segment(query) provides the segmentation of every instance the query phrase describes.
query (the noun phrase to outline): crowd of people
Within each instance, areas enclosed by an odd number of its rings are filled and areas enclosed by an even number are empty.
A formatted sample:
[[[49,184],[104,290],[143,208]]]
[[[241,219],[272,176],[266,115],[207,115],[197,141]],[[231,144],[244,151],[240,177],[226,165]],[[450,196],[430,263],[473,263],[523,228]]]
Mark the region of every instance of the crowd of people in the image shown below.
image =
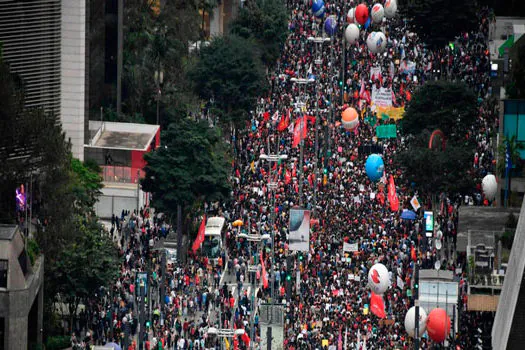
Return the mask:
[[[171,261],[163,268],[160,253],[154,248],[157,241],[168,234],[170,227],[147,210],[136,213],[124,213],[113,221],[121,235],[121,254],[125,257],[118,281],[107,291],[93,314],[97,327],[88,333],[96,343],[115,342],[134,348],[142,298],[146,298],[146,312],[152,315],[144,339],[150,349],[215,349],[224,340],[210,335],[209,328],[244,328],[250,339],[230,344],[244,350],[250,342],[257,345],[262,338],[255,306],[272,300],[284,305],[284,345],[286,349],[331,349],[344,343],[351,349],[376,349],[407,348],[412,343],[402,325],[406,312],[414,303],[411,293],[416,260],[424,268],[435,268],[438,261],[464,284],[465,260],[444,255],[425,239],[423,221],[401,220],[400,211],[391,211],[382,194],[386,182],[372,183],[365,173],[366,146],[379,151],[384,159],[385,174],[394,176],[401,209],[412,209],[410,199],[417,194],[393,160],[395,153],[407,146],[400,137],[377,141],[375,128],[382,123],[370,99],[373,86],[392,87],[392,106],[399,107],[409,103],[416,88],[428,80],[442,79],[465,82],[478,95],[479,115],[468,136],[475,139],[477,146],[471,165],[480,177],[494,170],[494,154],[491,134],[498,124],[496,103],[491,99],[489,56],[487,41],[492,15],[488,9],[480,10],[478,31],[460,34],[454,44],[435,51],[426,48],[414,33],[409,32],[400,16],[382,22],[379,26],[388,38],[385,54],[373,54],[366,47],[366,31],[362,32],[358,43],[343,51],[342,36],[338,34],[325,44],[311,43],[307,37],[323,36],[323,22],[313,16],[309,2],[289,0],[289,34],[276,70],[270,73],[271,93],[259,100],[248,129],[242,130],[232,142],[235,153],[232,181],[233,195],[231,202],[219,204],[215,211],[227,219],[226,250],[214,264],[202,255],[191,256],[186,263]],[[440,195],[436,221],[455,251],[459,206],[467,204],[487,204],[479,186],[464,198],[452,193]],[[310,250],[301,254],[288,250],[289,209],[300,205],[312,211]],[[380,319],[370,313],[370,291],[367,285],[367,272],[378,261],[390,270],[391,286],[384,296],[386,319]],[[474,327],[481,327],[488,315],[459,312],[459,332],[450,335],[449,340],[463,349],[471,348]],[[278,130],[279,123],[289,112],[293,128],[294,119],[307,114],[315,117],[303,142],[304,163],[300,164],[300,147],[293,147],[293,134],[289,128]],[[344,105],[356,107],[360,115],[360,126],[349,132],[335,125]],[[357,3],[337,0],[326,4],[326,15],[335,15],[340,27],[344,29],[348,10]],[[142,296],[136,279],[137,273],[150,271],[150,295]],[[256,243],[239,236],[239,232],[273,236],[273,247],[268,240]],[[265,163],[260,154],[287,154],[289,159],[278,163]],[[232,274],[237,285],[236,294],[220,279],[225,270]],[[358,252],[343,252],[343,243],[358,243]],[[314,77],[314,82],[303,87],[291,79]],[[245,223],[241,230],[231,227],[237,218]],[[429,349],[431,341],[424,335],[420,347]],[[421,204],[428,209],[430,200],[419,193]],[[253,285],[254,296],[246,294],[245,284]],[[338,82],[342,68],[345,78],[341,86]],[[164,300],[158,291],[164,283]],[[277,189],[270,188],[269,182],[277,183]],[[295,280],[297,270],[299,274],[298,289]],[[275,262],[271,266],[272,247]]]
[[[465,260],[444,255],[427,242],[422,221],[401,220],[400,212],[392,212],[380,196],[382,184],[371,183],[365,172],[364,163],[368,154],[362,151],[362,145],[379,146],[385,163],[385,173],[394,177],[402,208],[411,209],[410,200],[416,193],[393,160],[395,153],[406,146],[400,138],[377,142],[374,129],[381,123],[369,98],[373,85],[393,88],[393,107],[403,106],[410,101],[416,88],[428,80],[443,79],[466,83],[478,96],[478,117],[468,136],[476,139],[477,146],[472,165],[479,178],[494,170],[494,153],[491,135],[497,126],[497,105],[491,98],[489,56],[487,42],[491,13],[487,8],[480,11],[478,31],[459,34],[454,44],[437,51],[428,50],[414,33],[408,32],[401,17],[386,21],[379,25],[388,38],[387,51],[382,55],[372,54],[366,47],[366,32],[362,33],[359,42],[343,53],[342,36],[338,35],[325,45],[310,43],[307,38],[322,36],[323,22],[315,18],[308,2],[291,0],[287,5],[292,13],[289,24],[290,34],[283,50],[278,69],[272,76],[272,93],[258,103],[258,113],[254,114],[250,131],[235,141],[236,149],[234,205],[229,216],[247,223],[246,232],[263,234],[275,233],[275,299],[285,304],[285,348],[290,349],[316,349],[339,345],[344,341],[354,349],[367,344],[368,348],[406,348],[411,342],[402,325],[406,312],[413,304],[411,293],[415,260],[425,269],[434,269],[438,260],[442,268],[453,271],[457,280],[464,280]],[[452,193],[440,195],[437,222],[454,251],[458,224],[458,208],[463,202],[488,205],[479,186],[464,198]],[[290,208],[301,205],[315,212],[309,250],[304,258],[288,249],[287,237]],[[330,148],[331,152],[316,153],[314,121],[304,142],[304,164],[299,164],[300,149],[292,147],[294,135],[287,130],[278,131],[279,122],[290,111],[295,118],[310,115],[317,117],[321,136],[328,127],[328,139],[320,137],[320,149]],[[387,320],[380,320],[368,311],[370,295],[367,285],[367,272],[375,262],[383,263],[390,271],[392,284],[385,296]],[[336,118],[342,111],[341,97],[346,105],[355,107],[361,115],[360,126],[351,133],[335,125],[336,120],[331,119],[332,107]],[[234,254],[258,265],[258,277],[263,272],[258,251],[243,238],[231,237],[229,248]],[[335,15],[341,29],[352,4],[335,1],[326,5],[326,15]],[[473,342],[463,327],[449,340],[466,349]],[[258,156],[271,153],[288,154],[288,160],[278,165],[265,163]],[[283,287],[285,275],[293,275],[291,298],[287,298]],[[343,242],[358,243],[359,252],[349,254],[343,252]],[[345,80],[342,87],[337,83],[345,53]],[[291,78],[312,78],[316,80],[305,87]],[[270,255],[266,248],[262,253],[266,269],[270,267]],[[279,183],[274,196],[268,185],[270,181]],[[263,290],[262,300],[270,300],[270,287]],[[419,193],[424,207],[429,208],[430,199]],[[295,271],[300,273],[300,286],[296,290]],[[428,348],[431,342],[424,336],[421,347]],[[291,267],[285,262],[288,256],[293,256]],[[472,314],[461,319],[472,323]],[[418,257],[411,251],[417,246]],[[409,71],[403,65],[412,67]]]

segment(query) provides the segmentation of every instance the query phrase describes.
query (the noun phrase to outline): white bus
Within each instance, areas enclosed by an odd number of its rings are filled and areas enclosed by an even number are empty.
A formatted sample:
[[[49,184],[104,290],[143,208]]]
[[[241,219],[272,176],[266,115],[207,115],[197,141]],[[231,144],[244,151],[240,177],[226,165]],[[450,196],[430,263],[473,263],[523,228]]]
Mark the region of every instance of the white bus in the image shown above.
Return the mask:
[[[225,217],[210,217],[207,221],[205,228],[205,239],[202,246],[202,250],[205,256],[206,256],[210,259],[215,260],[220,257],[223,244],[224,235],[223,233],[225,226]]]

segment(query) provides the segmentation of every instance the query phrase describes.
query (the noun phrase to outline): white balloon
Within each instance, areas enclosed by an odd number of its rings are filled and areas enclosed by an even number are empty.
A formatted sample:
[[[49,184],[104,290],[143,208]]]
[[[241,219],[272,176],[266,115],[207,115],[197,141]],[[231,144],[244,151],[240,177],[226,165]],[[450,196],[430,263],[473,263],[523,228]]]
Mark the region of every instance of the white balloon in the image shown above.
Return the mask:
[[[384,8],[384,12],[386,17],[388,18],[392,18],[394,17],[396,12],[397,12],[397,1],[395,0],[386,0]]]
[[[368,36],[366,42],[368,48],[371,52],[376,53],[375,38],[376,32],[370,32]]]
[[[372,292],[376,294],[381,295],[387,290],[390,284],[389,273],[386,267],[382,263],[378,263],[373,265],[368,273],[368,284]]]
[[[386,47],[387,39],[386,41],[386,36],[381,32],[371,32],[368,36],[366,41],[368,49],[373,53],[379,53],[383,51]]]
[[[483,179],[482,182],[482,186],[483,192],[487,198],[488,200],[492,200],[495,198],[497,191],[497,181],[495,176],[491,174],[487,174]]]
[[[378,3],[372,7],[372,9],[371,14],[373,23],[380,24],[384,16],[384,9],[382,5]]]
[[[351,8],[348,12],[347,17],[347,22],[350,23],[354,23],[355,21],[355,8]]]
[[[385,50],[387,43],[387,39],[384,33],[382,32],[377,32],[377,34],[379,37],[378,42],[377,40],[376,45],[379,44],[380,46],[380,48],[378,50],[378,52],[382,52]]]
[[[353,44],[358,41],[359,37],[359,30],[358,26],[352,23],[348,25],[345,31],[345,37],[346,41],[350,44]]]
[[[413,338],[415,337],[415,315],[416,307],[414,306],[407,311],[404,322],[405,328],[409,336]],[[426,331],[426,327],[427,315],[426,311],[420,306],[419,309],[419,337]]]

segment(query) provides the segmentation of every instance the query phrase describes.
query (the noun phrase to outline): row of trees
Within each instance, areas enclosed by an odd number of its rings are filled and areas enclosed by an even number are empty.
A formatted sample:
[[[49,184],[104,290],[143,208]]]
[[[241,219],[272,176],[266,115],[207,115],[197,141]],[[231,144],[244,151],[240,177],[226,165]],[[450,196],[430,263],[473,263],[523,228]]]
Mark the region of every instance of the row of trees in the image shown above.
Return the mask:
[[[24,108],[24,94],[23,83],[19,77],[11,73],[9,67],[0,57],[0,160],[3,165],[0,169],[0,210],[2,221],[16,223],[25,217],[24,213],[17,212],[15,204],[15,189],[22,184],[30,183],[26,191],[32,209],[36,231],[27,248],[33,252],[39,251],[45,254],[45,320],[46,334],[55,333],[51,328],[59,326],[53,322],[54,306],[57,301],[67,306],[70,318],[75,316],[78,304],[86,304],[101,288],[108,285],[118,274],[119,258],[117,248],[109,237],[105,235],[93,212],[93,208],[102,187],[99,167],[73,158],[58,118],[40,109],[29,110]]]
[[[201,42],[201,48],[190,55],[187,48],[176,44],[176,40],[160,40],[162,49],[157,56],[163,67],[165,80],[173,83],[173,88],[163,95],[163,118],[162,147],[146,156],[147,165],[141,187],[153,195],[152,206],[168,215],[173,220],[179,207],[185,220],[190,220],[197,212],[203,208],[202,202],[228,199],[231,191],[229,180],[232,166],[229,142],[232,131],[244,127],[256,105],[256,99],[268,89],[267,69],[275,65],[287,35],[287,16],[285,6],[277,0],[252,0],[247,2],[231,25],[229,32],[206,43]],[[170,5],[166,4],[159,17],[151,17],[155,27],[166,26],[163,33],[169,36],[173,24],[170,14]],[[216,128],[210,128],[211,120],[201,121],[202,105],[199,101],[205,101]],[[177,59],[171,67],[163,63],[170,52],[177,52]],[[211,3],[206,3],[207,14],[212,12]],[[198,32],[194,31],[187,36],[194,39]],[[198,117],[192,118],[187,116],[193,111]],[[176,95],[170,95],[170,91],[176,91]],[[175,100],[170,97],[178,96]]]

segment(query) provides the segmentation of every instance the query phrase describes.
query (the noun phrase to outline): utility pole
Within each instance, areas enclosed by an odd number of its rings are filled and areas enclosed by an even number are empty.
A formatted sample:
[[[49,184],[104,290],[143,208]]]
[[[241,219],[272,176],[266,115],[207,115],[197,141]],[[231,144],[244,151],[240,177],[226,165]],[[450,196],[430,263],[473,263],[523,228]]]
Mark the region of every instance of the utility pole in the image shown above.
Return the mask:
[[[313,191],[313,214],[317,213],[316,212],[317,202],[317,182],[319,178],[319,165],[318,167],[319,159],[319,122],[320,118],[319,111],[319,101],[318,80],[316,77],[315,92],[316,117],[315,124],[315,150],[314,169],[315,179]],[[319,44],[324,44],[322,43],[330,41],[330,39],[325,37],[308,37],[307,41],[313,41],[316,45],[316,55],[318,55]],[[322,58],[318,57],[314,61],[315,65],[319,67],[322,63]],[[316,68],[316,75],[318,72]]]
[[[123,0],[118,0],[117,31],[117,116],[121,116],[122,92],[122,80],[123,58],[123,27],[124,7]]]

